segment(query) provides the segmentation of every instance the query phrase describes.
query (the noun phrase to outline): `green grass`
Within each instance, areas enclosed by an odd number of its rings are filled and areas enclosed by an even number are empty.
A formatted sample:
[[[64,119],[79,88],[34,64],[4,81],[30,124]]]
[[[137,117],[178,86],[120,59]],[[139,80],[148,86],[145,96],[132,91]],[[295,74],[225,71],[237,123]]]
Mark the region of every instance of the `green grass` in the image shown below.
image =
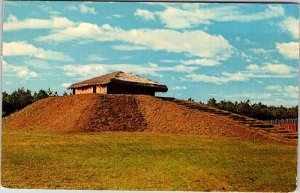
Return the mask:
[[[36,188],[59,189],[91,189],[122,190],[182,190],[205,191],[294,191],[296,186],[297,147],[261,141],[249,141],[226,138],[212,138],[201,136],[167,134],[110,132],[89,134],[56,134],[13,131],[3,131],[2,168],[2,186],[10,188]]]

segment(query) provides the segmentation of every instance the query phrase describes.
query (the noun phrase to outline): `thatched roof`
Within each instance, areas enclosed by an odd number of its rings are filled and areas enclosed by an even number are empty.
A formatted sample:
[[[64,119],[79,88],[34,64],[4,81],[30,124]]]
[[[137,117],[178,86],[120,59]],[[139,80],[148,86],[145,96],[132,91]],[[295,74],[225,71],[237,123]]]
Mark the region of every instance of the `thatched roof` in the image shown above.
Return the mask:
[[[167,92],[168,89],[166,85],[160,84],[158,82],[141,77],[141,76],[130,73],[119,71],[115,72],[114,72],[97,77],[73,84],[68,87],[68,89],[72,89],[77,88],[89,86],[99,85],[103,85],[108,84],[112,82],[117,82],[123,84],[129,84],[135,86],[146,87],[151,88],[159,92]]]

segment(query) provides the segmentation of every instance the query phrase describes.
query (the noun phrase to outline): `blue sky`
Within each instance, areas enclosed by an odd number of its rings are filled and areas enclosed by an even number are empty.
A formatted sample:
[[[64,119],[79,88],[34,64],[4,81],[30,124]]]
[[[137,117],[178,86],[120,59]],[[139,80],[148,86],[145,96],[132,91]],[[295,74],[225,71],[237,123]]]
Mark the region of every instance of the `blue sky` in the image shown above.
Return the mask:
[[[2,86],[4,91],[10,92],[20,87],[24,87],[34,91],[50,88],[62,94],[70,84],[107,73],[120,70],[134,73],[165,84],[170,88],[168,92],[160,95],[186,99],[190,97],[198,101],[205,101],[213,97],[219,100],[244,100],[249,99],[253,102],[261,102],[265,104],[291,106],[298,103],[299,19],[299,13],[298,6],[294,4],[228,4],[194,3],[121,3],[97,2],[93,3],[71,2],[4,2],[3,82]]]

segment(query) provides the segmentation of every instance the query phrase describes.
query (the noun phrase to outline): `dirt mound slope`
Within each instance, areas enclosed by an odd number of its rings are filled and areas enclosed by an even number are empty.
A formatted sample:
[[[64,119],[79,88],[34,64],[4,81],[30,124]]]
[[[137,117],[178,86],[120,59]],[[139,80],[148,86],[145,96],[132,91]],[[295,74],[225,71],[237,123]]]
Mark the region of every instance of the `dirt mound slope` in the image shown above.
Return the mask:
[[[53,97],[41,100],[4,119],[3,123],[4,129],[9,129],[64,132],[86,132],[109,131],[147,131],[152,132],[175,133],[234,137],[252,139],[269,139],[277,141],[287,140],[278,133],[266,132],[244,123],[245,121],[238,120],[227,112],[213,112],[205,107],[200,108],[193,108],[197,106],[182,105],[181,103],[166,100],[161,98],[143,95],[111,95],[87,94],[85,95],[75,95],[60,97]]]
[[[129,96],[90,94],[85,95],[75,95],[60,97],[52,97],[37,101],[18,112],[4,119],[3,124],[4,128],[17,129],[22,129],[40,131],[74,132],[112,131],[116,130],[121,131],[141,131],[146,129],[146,123],[141,113],[139,111],[135,99]]]
[[[208,112],[211,114],[218,115],[224,118],[225,117],[231,120],[234,120],[234,122],[244,126],[245,127],[254,129],[257,131],[261,131],[265,133],[279,135],[282,137],[289,139],[297,139],[298,137],[298,133],[294,131],[288,130],[272,124],[259,120],[245,116],[237,114],[215,108],[202,104],[192,101],[186,100],[182,100],[173,98],[165,97],[158,97],[161,99],[165,101],[169,101],[184,107],[197,110],[201,112]]]
[[[156,98],[149,96],[135,96],[136,100],[138,101],[138,105],[141,111],[144,116],[148,126],[147,130],[153,131],[177,133],[195,134],[202,135],[235,137],[249,139],[265,139],[273,141],[278,141],[290,143],[295,143],[297,140],[286,138],[281,133],[271,132],[254,127],[253,126],[240,121],[241,117],[245,118],[245,116],[240,116],[224,111],[222,111],[215,113],[213,109],[207,110],[195,108],[191,108],[185,105],[180,105],[172,100],[167,100],[163,98]],[[274,126],[273,130],[277,130],[278,128]],[[205,109],[210,107],[205,106]],[[189,103],[191,101],[184,101]],[[248,118],[250,120],[254,119]]]

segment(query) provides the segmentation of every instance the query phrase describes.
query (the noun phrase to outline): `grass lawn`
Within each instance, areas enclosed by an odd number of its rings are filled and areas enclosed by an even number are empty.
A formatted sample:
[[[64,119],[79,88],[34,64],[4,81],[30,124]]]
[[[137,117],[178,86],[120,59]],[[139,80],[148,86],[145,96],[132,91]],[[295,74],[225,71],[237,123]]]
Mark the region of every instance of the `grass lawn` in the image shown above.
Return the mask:
[[[2,138],[2,186],[9,188],[85,189],[128,190],[182,190],[205,191],[293,191],[296,187],[297,147],[261,141],[247,141],[238,139],[222,138],[215,139],[203,136],[179,135],[172,134],[109,132],[101,133],[54,134],[44,133],[12,131],[4,130]]]

